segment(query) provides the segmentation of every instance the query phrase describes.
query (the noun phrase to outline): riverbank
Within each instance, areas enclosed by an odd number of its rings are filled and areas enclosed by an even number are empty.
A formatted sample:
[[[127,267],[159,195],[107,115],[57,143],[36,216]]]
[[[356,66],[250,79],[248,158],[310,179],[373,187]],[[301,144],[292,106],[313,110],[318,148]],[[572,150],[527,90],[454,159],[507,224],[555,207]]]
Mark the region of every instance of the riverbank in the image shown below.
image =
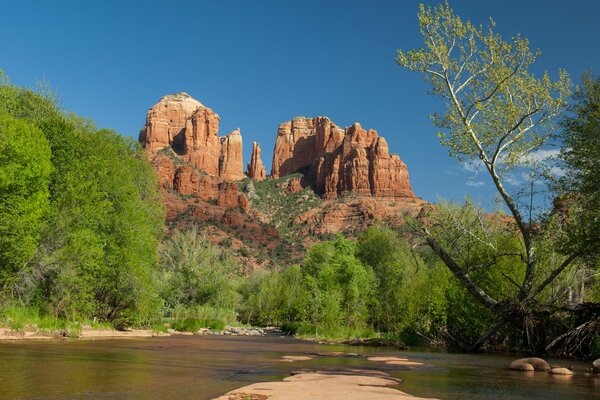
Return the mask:
[[[32,327],[16,330],[9,328],[0,328],[0,341],[5,340],[25,340],[58,339],[64,338],[83,339],[132,338],[164,337],[168,336],[183,335],[242,336],[253,336],[282,335],[283,333],[277,328],[269,327],[265,328],[247,327],[226,327],[222,330],[213,330],[206,328],[202,328],[196,332],[177,331],[172,329],[161,330],[149,329],[135,329],[119,330],[103,328],[84,327],[76,330],[72,329],[39,329]]]
[[[253,384],[235,389],[213,400],[294,400],[302,399],[325,400],[394,400],[406,399],[427,400],[424,398],[416,397],[393,388],[402,381],[382,371],[355,369],[343,369],[336,371],[321,371],[301,370],[293,372],[291,376],[286,378],[279,382],[264,382]]]

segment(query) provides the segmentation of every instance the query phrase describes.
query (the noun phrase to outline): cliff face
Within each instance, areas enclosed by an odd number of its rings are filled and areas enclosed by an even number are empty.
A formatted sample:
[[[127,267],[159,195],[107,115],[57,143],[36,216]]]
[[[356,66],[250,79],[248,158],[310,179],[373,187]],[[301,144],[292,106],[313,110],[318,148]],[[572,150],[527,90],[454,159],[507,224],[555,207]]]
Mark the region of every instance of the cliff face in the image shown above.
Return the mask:
[[[145,147],[148,151],[157,151],[170,146],[181,148],[185,142],[184,138],[186,125],[189,120],[197,109],[205,107],[202,104],[185,93],[179,93],[161,98],[159,102],[148,111],[146,118],[146,123],[140,134],[139,140]]]
[[[242,155],[242,137],[239,128],[220,138],[219,176],[227,180],[240,180],[244,178]]]
[[[219,115],[184,92],[172,95],[165,96],[148,111],[145,125],[140,133],[139,140],[149,152],[154,153],[169,148],[183,161],[204,171],[209,175],[229,180],[238,180],[243,179],[242,140],[239,129],[223,137],[218,136],[220,119]]]
[[[320,194],[329,199],[351,192],[362,195],[385,198],[416,198],[409,183],[407,167],[396,154],[389,155],[387,142],[374,130],[365,130],[357,123],[345,129],[339,127],[326,117],[317,117],[313,118],[299,117],[279,125],[272,165],[272,177],[277,178],[299,171],[304,173],[306,181]]]

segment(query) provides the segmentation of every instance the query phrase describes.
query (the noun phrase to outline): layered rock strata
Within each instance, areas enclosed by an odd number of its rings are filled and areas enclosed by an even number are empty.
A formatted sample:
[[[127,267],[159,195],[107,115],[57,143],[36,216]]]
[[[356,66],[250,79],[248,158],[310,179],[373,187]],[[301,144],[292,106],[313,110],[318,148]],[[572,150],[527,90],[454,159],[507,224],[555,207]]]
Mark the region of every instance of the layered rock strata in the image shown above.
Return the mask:
[[[318,117],[312,118],[298,117],[290,121],[282,123],[279,127],[275,147],[271,174],[274,179],[296,172],[304,173],[306,181],[320,194],[329,199],[351,192],[362,195],[385,198],[415,198],[409,180],[407,167],[396,154],[390,155],[386,140],[373,129],[365,130],[357,123],[344,129],[336,125],[327,117]]]

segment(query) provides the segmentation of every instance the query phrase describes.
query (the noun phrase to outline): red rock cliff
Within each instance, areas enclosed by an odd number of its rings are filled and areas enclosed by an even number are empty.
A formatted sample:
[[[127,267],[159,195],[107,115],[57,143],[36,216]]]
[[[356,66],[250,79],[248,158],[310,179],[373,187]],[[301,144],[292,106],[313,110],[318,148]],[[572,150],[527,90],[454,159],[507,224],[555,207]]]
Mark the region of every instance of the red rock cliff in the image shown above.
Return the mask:
[[[242,156],[242,137],[239,128],[220,138],[219,176],[227,180],[240,180],[244,178]]]
[[[220,116],[184,92],[165,96],[148,111],[144,128],[140,132],[139,140],[148,152],[154,153],[170,147],[180,159],[206,172],[207,174],[229,180],[238,180],[243,179],[242,140],[239,129],[223,137],[218,136]]]
[[[374,130],[365,130],[357,123],[345,129],[339,127],[326,117],[318,117],[312,118],[298,117],[279,126],[274,152],[271,177],[278,178],[297,171],[305,172],[305,178],[316,190],[327,198],[334,198],[344,193],[353,192],[374,197],[397,198],[415,198],[409,182],[407,167],[396,154],[389,155],[388,143]]]

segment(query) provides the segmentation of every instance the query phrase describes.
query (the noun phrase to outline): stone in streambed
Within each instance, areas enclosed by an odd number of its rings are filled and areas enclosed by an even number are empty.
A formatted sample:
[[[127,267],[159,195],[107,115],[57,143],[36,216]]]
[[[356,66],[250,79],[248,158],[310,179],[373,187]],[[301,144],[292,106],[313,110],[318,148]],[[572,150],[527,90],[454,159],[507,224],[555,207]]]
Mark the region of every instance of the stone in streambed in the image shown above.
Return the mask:
[[[555,367],[557,368],[553,368],[549,371],[551,374],[558,375],[573,375],[573,372],[570,370],[566,368],[562,367]]]
[[[518,360],[512,362],[509,366],[509,370],[520,371],[534,371],[534,367],[531,364]]]
[[[515,360],[511,365],[515,364],[515,367],[518,363],[522,363],[529,364],[537,371],[548,371],[552,368],[551,367],[546,361],[541,358],[535,357],[530,357],[526,358],[523,358]],[[513,368],[508,367],[511,369]]]

